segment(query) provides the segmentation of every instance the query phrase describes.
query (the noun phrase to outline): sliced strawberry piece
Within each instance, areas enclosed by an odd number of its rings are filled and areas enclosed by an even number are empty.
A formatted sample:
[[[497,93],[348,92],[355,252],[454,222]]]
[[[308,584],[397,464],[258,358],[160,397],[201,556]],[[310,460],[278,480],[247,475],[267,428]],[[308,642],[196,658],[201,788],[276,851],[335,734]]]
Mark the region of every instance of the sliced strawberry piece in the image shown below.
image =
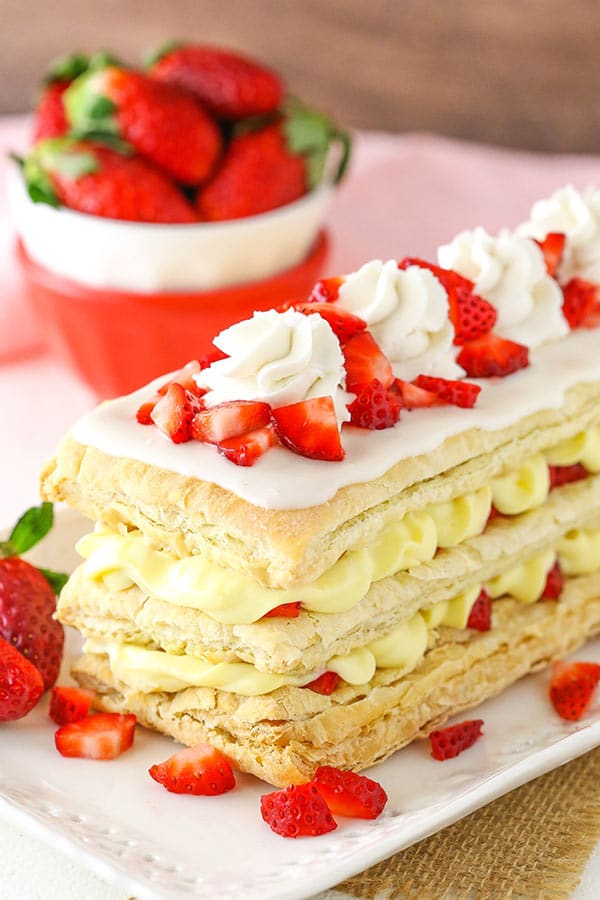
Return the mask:
[[[490,332],[496,323],[497,315],[495,307],[486,300],[474,293],[474,283],[452,270],[446,269],[418,258],[407,257],[399,263],[399,268],[404,269],[414,266],[425,268],[432,272],[444,287],[448,295],[449,315],[455,330],[454,344],[459,346],[476,339]]]
[[[396,379],[395,386],[399,393],[402,401],[402,406],[408,410],[443,405],[444,403],[438,395],[432,392],[419,387],[412,383]]]
[[[354,393],[357,386],[367,385],[377,380],[386,388],[390,386],[394,379],[391,364],[369,331],[364,331],[357,334],[348,341],[343,348],[345,360],[347,390]]]
[[[425,375],[419,375],[413,383],[418,387],[434,394],[446,403],[463,408],[472,408],[475,404],[482,387],[466,381],[451,380]]]
[[[299,602],[289,602],[291,603],[281,604],[268,612],[262,618],[275,617],[295,618],[299,616],[302,604]]]
[[[273,425],[269,424],[261,428],[229,438],[217,444],[218,452],[237,465],[246,467],[251,466],[269,449],[278,443],[277,436]]]
[[[211,365],[215,362],[227,358],[227,355],[219,349],[214,347],[199,359],[199,363],[200,369],[203,370]]]
[[[350,423],[363,429],[383,429],[391,427],[399,420],[402,406],[402,396],[393,383],[387,390],[376,378],[369,384],[354,387],[356,398],[348,407],[351,417]]]
[[[542,595],[542,600],[556,600],[559,598],[564,586],[564,577],[558,562],[557,561],[548,573],[545,586]]]
[[[317,693],[325,695],[330,695],[338,686],[341,680],[340,676],[336,673],[331,671],[327,671],[311,682],[304,686]]]
[[[486,523],[486,527],[491,522],[497,519],[505,518],[505,516],[497,510],[497,508],[492,504],[488,518]]]
[[[36,706],[41,697],[44,690],[44,681],[41,673],[32,662],[28,659],[12,644],[0,637],[0,722],[13,721],[24,717]]]
[[[203,410],[194,416],[191,426],[191,434],[194,439],[202,442],[218,444],[230,438],[260,429],[269,424],[271,420],[271,409],[268,403],[249,400],[234,400],[221,403]]]
[[[63,725],[78,721],[89,715],[94,695],[94,691],[74,687],[56,686],[52,690],[49,712],[50,718],[59,725]]]
[[[152,414],[158,398],[143,403],[138,409],[136,413],[136,419],[139,424],[144,425],[152,425],[153,423]]]
[[[273,410],[272,414],[278,437],[284,445],[298,454],[315,459],[333,461],[341,461],[344,457],[344,451],[341,443],[334,403],[332,397],[328,396],[303,401]]]
[[[564,466],[549,465],[550,485],[551,489],[584,479],[590,475],[589,471],[580,463]]]
[[[387,802],[387,794],[379,783],[369,778],[331,766],[320,766],[314,776],[313,781],[332,813],[339,816],[369,819],[375,819],[381,814]]]
[[[133,745],[136,720],[135,715],[123,715],[108,713],[93,714],[78,721],[67,724],[58,729],[55,735],[55,745],[61,756],[103,760],[114,759]]]
[[[529,352],[527,347],[512,341],[499,337],[492,332],[464,345],[457,357],[457,363],[465,369],[468,376],[481,378],[497,376],[503,377],[529,365]]]
[[[553,666],[550,687],[550,699],[557,713],[564,719],[572,721],[579,720],[587,710],[590,704],[600,677],[600,664],[585,662],[570,662],[556,661]]]
[[[202,396],[206,391],[198,386],[193,376],[200,373],[201,369],[200,363],[195,360],[190,362],[175,374],[157,390],[157,396],[164,396],[171,384],[175,383],[179,384],[192,394]]]
[[[155,425],[175,443],[185,442],[191,439],[191,426],[193,414],[192,405],[189,401],[193,398],[179,383],[171,383],[166,392],[157,402],[151,413],[151,418]]]
[[[228,792],[236,786],[235,778],[231,765],[224,755],[207,743],[201,743],[177,752],[165,761],[154,765],[148,770],[151,777],[172,793],[215,796]]]
[[[429,736],[431,747],[431,754],[434,759],[442,761],[455,757],[473,745],[482,735],[483,720],[467,720],[448,727],[431,732]]]
[[[572,278],[563,288],[564,299],[562,309],[564,315],[572,329],[580,327],[595,327],[600,304],[600,290],[598,286],[579,278]]]
[[[488,593],[482,589],[471,610],[467,623],[467,627],[479,631],[487,631],[491,629],[491,622],[492,600]]]
[[[319,314],[326,320],[342,346],[355,335],[365,330],[367,326],[365,321],[342,307],[333,305],[329,303],[305,302],[293,304],[293,308],[306,315]]]
[[[542,251],[544,258],[548,275],[554,277],[562,260],[566,239],[566,234],[559,232],[551,232],[546,235],[543,241],[535,241]]]
[[[305,836],[314,836],[324,834],[336,829],[337,825],[326,802],[313,782],[300,785],[291,785],[286,789],[261,796],[261,816],[274,832],[284,837],[295,838]]]
[[[343,277],[335,276],[317,281],[308,299],[309,303],[320,303],[324,302],[328,303],[335,302],[339,296],[339,290],[344,281]]]

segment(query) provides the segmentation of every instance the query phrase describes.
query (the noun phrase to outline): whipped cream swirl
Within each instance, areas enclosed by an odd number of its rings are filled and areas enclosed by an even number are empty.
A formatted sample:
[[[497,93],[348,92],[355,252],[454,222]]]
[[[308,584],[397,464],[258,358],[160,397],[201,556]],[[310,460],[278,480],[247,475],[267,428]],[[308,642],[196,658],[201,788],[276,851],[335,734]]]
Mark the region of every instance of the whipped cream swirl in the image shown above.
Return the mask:
[[[346,406],[354,397],[344,391],[344,360],[338,340],[327,322],[318,314],[306,316],[291,309],[281,314],[275,311],[255,312],[252,318],[235,324],[222,332],[214,339],[214,344],[229,358],[217,361],[194,377],[198,384],[209,391],[204,398],[209,407],[228,400],[261,400],[278,407],[317,397],[333,396],[339,425],[350,419]]]
[[[438,259],[441,266],[452,269],[474,282],[474,291],[494,305],[497,311],[497,321],[494,331],[501,336],[532,348],[548,341],[560,338],[569,333],[568,325],[562,313],[562,293],[556,281],[547,274],[544,258],[541,249],[529,238],[516,235],[504,228],[497,236],[490,235],[482,227],[461,232],[448,244],[438,248]]]
[[[464,370],[455,363],[456,349],[453,345],[454,329],[449,317],[447,293],[437,278],[428,270],[415,266],[400,270],[396,261],[373,260],[365,264],[357,271],[346,276],[339,290],[339,303],[364,320],[391,363],[395,376],[404,380],[411,380],[421,373],[447,378],[456,378],[464,375]]]
[[[567,235],[565,250],[558,274],[562,283],[576,276],[595,283],[600,282],[600,190],[590,187],[581,192],[569,185],[558,190],[550,197],[536,202],[531,209],[529,220],[518,227],[518,233],[543,240],[549,232],[561,232]]]

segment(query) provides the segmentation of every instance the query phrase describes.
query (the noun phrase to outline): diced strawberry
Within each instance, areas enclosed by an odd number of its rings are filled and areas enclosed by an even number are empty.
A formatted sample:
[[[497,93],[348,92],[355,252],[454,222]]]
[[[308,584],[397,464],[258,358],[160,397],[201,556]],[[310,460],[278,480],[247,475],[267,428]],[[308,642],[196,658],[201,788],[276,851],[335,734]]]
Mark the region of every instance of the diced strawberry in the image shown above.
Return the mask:
[[[491,522],[497,519],[504,518],[505,516],[497,510],[497,509],[492,503],[486,524],[486,527]]]
[[[237,465],[247,467],[251,466],[269,449],[278,443],[277,436],[273,425],[269,424],[265,426],[246,433],[229,438],[217,444],[218,452]]]
[[[412,383],[396,379],[395,385],[400,394],[403,407],[408,410],[443,405],[444,402],[434,393],[419,387]]]
[[[157,390],[157,396],[163,396],[167,391],[170,385],[174,383],[179,384],[192,394],[196,394],[201,397],[206,391],[198,386],[193,376],[197,374],[202,370],[199,362],[195,360],[185,365],[182,369],[177,372]]]
[[[473,745],[482,735],[483,720],[467,720],[448,727],[431,732],[429,736],[431,747],[431,754],[434,759],[442,761],[455,757]]]
[[[235,777],[230,764],[224,755],[207,743],[201,743],[192,747],[186,748],[176,753],[163,762],[152,766],[148,770],[151,777],[172,793],[215,796],[229,791],[235,787]]]
[[[325,671],[322,675],[304,686],[317,693],[325,695],[330,695],[338,686],[341,680],[340,676],[336,673],[332,671]]]
[[[282,443],[290,449],[299,454],[310,458],[331,461],[341,461],[344,457],[344,451],[341,442],[333,398],[328,396],[308,400],[271,410],[278,436]]]
[[[321,766],[317,770],[312,781],[325,800],[330,810],[333,814],[342,816],[369,819],[375,819],[381,814],[387,802],[387,794],[379,783],[369,778],[331,766]]]
[[[600,677],[600,665],[588,662],[570,662],[556,661],[553,666],[550,687],[550,699],[557,713],[564,719],[572,721],[579,720],[587,710],[590,704]]]
[[[44,682],[41,674],[37,667],[11,643],[0,636],[0,722],[13,721],[24,717],[36,706],[40,699],[44,690]]]
[[[330,303],[336,301],[339,295],[339,290],[344,281],[342,277],[336,276],[323,279],[317,281],[307,301],[320,303],[325,302]]]
[[[563,288],[564,299],[562,309],[564,315],[572,329],[580,327],[593,327],[598,324],[597,319],[600,307],[600,288],[596,285],[579,278],[572,278]]]
[[[558,562],[557,561],[548,573],[545,586],[542,595],[542,600],[556,600],[559,598],[564,586],[564,577]]]
[[[566,484],[578,481],[588,477],[590,473],[583,465],[577,464],[562,466],[549,465],[550,485],[551,489],[562,486]]]
[[[49,712],[50,718],[59,725],[75,722],[89,715],[94,695],[93,691],[74,687],[56,686],[52,690]]]
[[[472,408],[475,404],[482,387],[466,381],[445,379],[426,375],[419,375],[413,383],[418,387],[434,394],[446,403],[463,408]]]
[[[274,832],[284,837],[295,838],[305,836],[314,836],[324,834],[336,829],[337,825],[326,803],[316,785],[312,782],[300,785],[291,785],[285,789],[261,796],[261,816]]]
[[[355,386],[354,391],[356,398],[348,407],[351,417],[350,423],[363,429],[383,429],[391,427],[399,420],[402,406],[402,396],[393,383],[387,390],[376,378],[370,384]]]
[[[185,442],[191,439],[191,426],[193,415],[193,408],[189,401],[193,398],[182,386],[176,383],[170,383],[166,393],[156,403],[151,413],[151,418],[155,425],[175,443]]]
[[[213,363],[223,359],[227,358],[227,354],[226,354],[214,346],[210,351],[200,358],[199,363],[200,369],[202,370],[209,367]]]
[[[271,420],[271,409],[268,403],[249,400],[234,400],[224,402],[203,410],[194,416],[191,425],[191,436],[196,440],[208,443],[218,444],[230,438],[260,429],[269,424]]]
[[[346,372],[346,386],[348,391],[355,392],[354,388],[377,380],[386,388],[392,384],[394,378],[391,365],[389,361],[369,331],[364,331],[357,334],[348,341],[343,348]]]
[[[153,423],[152,414],[158,398],[156,396],[153,400],[143,403],[138,409],[136,413],[136,419],[139,424],[144,425],[152,425]]]
[[[473,282],[452,270],[446,269],[418,258],[407,257],[399,263],[399,268],[404,269],[414,266],[425,268],[432,272],[444,287],[448,295],[449,315],[455,330],[454,344],[459,346],[476,339],[490,332],[496,323],[497,314],[494,306],[483,298],[475,294]]]
[[[492,600],[488,593],[482,588],[471,610],[467,623],[467,627],[479,631],[487,631],[491,629],[491,622]]]
[[[563,256],[566,239],[566,234],[559,232],[551,232],[546,235],[543,241],[535,241],[542,251],[544,258],[548,275],[555,276]]]
[[[529,352],[527,347],[512,341],[499,337],[492,332],[464,345],[457,357],[457,363],[465,369],[468,376],[481,378],[497,376],[503,377],[529,365]]]
[[[296,310],[306,315],[319,314],[326,320],[342,346],[355,335],[365,330],[367,326],[365,321],[339,305],[334,306],[330,303],[305,302],[292,304]]]
[[[301,602],[291,602],[289,603],[281,604],[276,607],[265,614],[262,618],[273,617],[278,617],[295,618],[299,616],[301,608]]]
[[[136,720],[135,715],[123,715],[108,713],[95,714],[71,723],[64,725],[58,729],[55,735],[55,745],[61,756],[103,760],[114,759],[133,745]]]

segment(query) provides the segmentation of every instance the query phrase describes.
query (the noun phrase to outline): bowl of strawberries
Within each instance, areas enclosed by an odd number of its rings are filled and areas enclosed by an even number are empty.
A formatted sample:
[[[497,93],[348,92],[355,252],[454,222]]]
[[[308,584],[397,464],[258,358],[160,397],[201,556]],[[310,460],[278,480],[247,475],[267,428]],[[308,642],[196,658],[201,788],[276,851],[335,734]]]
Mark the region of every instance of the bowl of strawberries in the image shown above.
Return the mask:
[[[9,196],[19,242],[17,250],[33,302],[55,342],[99,395],[119,394],[209,348],[209,336],[254,311],[305,295],[321,272],[327,253],[327,236],[323,227],[331,195],[347,167],[351,140],[331,119],[288,96],[282,78],[261,64],[231,51],[199,45],[169,44],[153,56],[143,71],[127,67],[106,54],[68,56],[53,65],[35,112],[32,148],[16,162],[9,184]]]

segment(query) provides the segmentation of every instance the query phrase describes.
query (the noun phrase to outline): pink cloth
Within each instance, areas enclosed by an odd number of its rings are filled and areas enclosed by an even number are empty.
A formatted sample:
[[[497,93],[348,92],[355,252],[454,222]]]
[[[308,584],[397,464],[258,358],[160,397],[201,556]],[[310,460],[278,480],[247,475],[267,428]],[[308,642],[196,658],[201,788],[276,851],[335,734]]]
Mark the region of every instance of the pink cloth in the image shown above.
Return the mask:
[[[432,258],[437,245],[450,239],[459,230],[480,224],[493,231],[504,225],[513,226],[526,217],[532,202],[567,182],[582,187],[589,183],[600,184],[600,159],[596,157],[539,155],[495,149],[426,135],[390,135],[371,133],[358,135],[351,173],[336,197],[329,217],[334,243],[328,267],[329,275],[350,271],[371,257],[398,258],[410,254]],[[4,191],[5,153],[24,147],[28,125],[26,117],[0,118],[0,408],[2,427],[0,495],[2,499],[1,525],[10,523],[27,505],[37,501],[38,472],[69,424],[95,403],[93,393],[48,352],[7,361],[7,346],[31,351],[39,343],[40,331],[24,301],[19,276],[12,259],[13,240]]]

